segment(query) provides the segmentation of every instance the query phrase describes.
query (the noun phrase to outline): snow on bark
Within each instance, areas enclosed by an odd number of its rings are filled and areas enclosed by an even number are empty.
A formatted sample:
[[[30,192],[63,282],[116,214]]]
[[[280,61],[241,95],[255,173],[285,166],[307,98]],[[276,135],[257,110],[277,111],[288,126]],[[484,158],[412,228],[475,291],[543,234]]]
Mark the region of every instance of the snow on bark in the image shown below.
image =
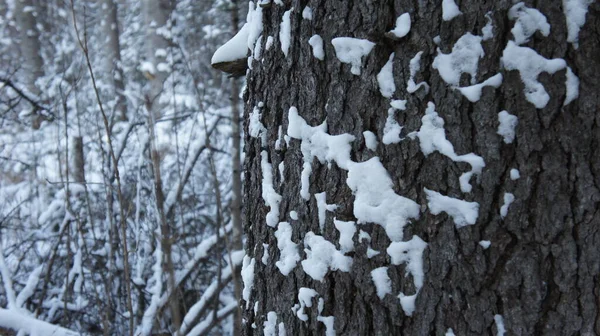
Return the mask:
[[[460,228],[468,225],[472,225],[476,223],[478,217],[479,205],[477,202],[470,202],[446,196],[434,191],[424,188],[427,196],[428,206],[432,214],[437,215],[444,212],[451,216],[457,228]]]
[[[517,45],[520,45],[528,42],[531,36],[538,30],[543,36],[548,36],[550,33],[550,27],[545,16],[541,12],[536,9],[526,7],[524,3],[520,2],[511,7],[508,13],[508,19],[517,21],[511,31],[514,37],[514,40]]]
[[[337,58],[343,63],[351,64],[351,73],[355,75],[361,75],[362,61],[363,57],[369,54],[375,45],[375,43],[367,40],[348,37],[338,37],[340,38],[335,38],[331,41],[335,49]]]
[[[526,99],[538,109],[544,108],[547,104],[550,98],[544,87],[537,79],[542,72],[546,72],[550,74],[554,74],[558,71],[566,68],[566,62],[562,59],[547,59],[540,55],[534,50],[530,48],[518,46],[515,42],[509,41],[503,52],[501,63],[504,69],[511,71],[515,70],[519,71],[523,84],[525,85],[524,92]]]

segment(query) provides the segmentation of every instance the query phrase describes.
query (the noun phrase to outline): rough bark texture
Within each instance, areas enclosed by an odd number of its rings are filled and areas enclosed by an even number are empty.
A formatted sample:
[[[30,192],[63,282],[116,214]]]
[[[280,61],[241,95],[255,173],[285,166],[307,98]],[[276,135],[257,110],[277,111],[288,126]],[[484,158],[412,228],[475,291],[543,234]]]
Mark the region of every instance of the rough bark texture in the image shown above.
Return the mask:
[[[288,335],[324,334],[325,325],[317,320],[317,300],[306,311],[310,318],[304,323],[291,312],[300,287],[314,288],[325,301],[323,316],[334,316],[337,335],[442,335],[451,327],[457,335],[497,335],[494,314],[502,314],[508,335],[600,335],[600,150],[600,102],[598,97],[600,65],[600,2],[592,2],[579,36],[579,49],[567,43],[565,16],[560,1],[526,1],[526,5],[542,12],[552,27],[548,38],[536,33],[526,45],[547,58],[563,58],[580,79],[580,97],[565,107],[565,70],[550,75],[544,72],[539,78],[551,98],[545,109],[537,109],[525,99],[519,72],[501,70],[500,59],[515,23],[506,17],[512,1],[456,1],[463,14],[448,22],[442,20],[442,1],[294,1],[263,8],[263,51],[266,36],[274,36],[275,43],[254,65],[248,76],[245,115],[245,229],[247,233],[247,255],[256,259],[250,303],[244,302],[244,335],[262,335],[268,311],[277,312],[277,323],[284,322]],[[329,271],[323,282],[313,281],[299,265],[286,277],[274,266],[280,255],[273,229],[264,223],[268,209],[261,197],[261,142],[248,133],[249,114],[263,101],[262,120],[268,133],[266,146],[273,169],[275,190],[282,195],[279,220],[292,223],[293,239],[302,251],[304,235],[312,230],[336,244],[339,236],[332,219],[353,220],[352,194],[346,183],[347,172],[332,164],[330,168],[314,160],[310,182],[311,201],[304,201],[299,194],[303,158],[298,140],[291,139],[288,147],[279,151],[274,148],[280,124],[286,133],[289,106],[297,106],[300,115],[313,127],[328,119],[328,134],[354,134],[352,160],[363,161],[377,155],[393,179],[395,192],[421,204],[421,217],[405,227],[405,238],[416,234],[429,244],[423,256],[425,283],[416,300],[416,310],[411,317],[405,316],[396,296],[398,292],[414,293],[412,278],[406,277],[404,265],[394,266],[385,252],[391,241],[380,226],[369,223],[359,227],[372,234],[372,248],[382,253],[370,259],[366,256],[367,243],[354,236],[355,248],[351,272]],[[480,177],[472,179],[472,193],[462,193],[457,180],[469,165],[455,162],[437,152],[425,157],[420,150],[418,138],[390,145],[379,144],[376,151],[367,150],[361,132],[369,130],[382,137],[390,100],[381,96],[375,77],[394,51],[395,99],[408,99],[407,110],[399,113],[396,119],[406,132],[418,131],[428,101],[434,102],[457,154],[476,153],[484,158],[486,165]],[[473,104],[446,84],[432,65],[437,48],[432,39],[439,34],[441,51],[448,54],[457,40],[468,31],[479,36],[490,11],[495,37],[482,43],[486,55],[479,62],[477,83],[501,71],[505,79],[500,88],[484,88],[481,100]],[[447,214],[433,215],[428,211],[424,187],[457,198],[480,203],[478,223],[458,229]],[[363,61],[362,75],[352,75],[348,64],[339,63],[330,39],[345,36],[368,39],[377,45]],[[426,80],[432,87],[428,94],[422,89],[411,95],[405,91],[410,59],[419,51],[424,51],[416,81]],[[506,110],[520,118],[514,143],[505,144],[497,133],[499,111]],[[382,300],[377,297],[370,270],[388,265],[393,291]],[[395,42],[385,38],[385,33],[393,28],[397,17],[407,11],[413,18],[409,35]],[[283,13],[291,8],[292,41],[288,58],[282,53],[278,37]],[[324,231],[319,230],[316,201],[312,194],[327,191],[327,202],[339,205],[335,212],[328,212]],[[316,60],[307,41],[315,33],[324,39],[325,61]],[[516,199],[503,220],[499,214],[505,192],[513,193]],[[313,9],[313,21],[302,19],[302,12],[306,4]],[[262,264],[263,244],[269,244],[269,265]],[[280,181],[277,168],[282,161],[285,165],[284,181]],[[511,180],[509,173],[512,168],[520,170],[520,179]],[[482,249],[479,240],[491,240],[489,249]],[[288,213],[297,210],[300,219],[291,220]],[[469,85],[467,76],[462,76],[461,86]]]

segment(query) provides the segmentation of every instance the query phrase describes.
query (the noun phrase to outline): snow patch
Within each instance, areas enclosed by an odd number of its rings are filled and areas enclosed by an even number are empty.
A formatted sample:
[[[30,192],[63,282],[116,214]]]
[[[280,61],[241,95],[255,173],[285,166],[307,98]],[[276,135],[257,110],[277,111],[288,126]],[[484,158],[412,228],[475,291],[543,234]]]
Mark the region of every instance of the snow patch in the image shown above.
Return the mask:
[[[520,174],[519,170],[515,169],[511,169],[510,172],[510,179],[512,180],[516,180],[520,178]]]
[[[480,240],[478,244],[484,249],[488,249],[490,247],[491,243],[490,241],[486,240]]]
[[[523,2],[519,2],[510,8],[508,15],[509,20],[516,20],[514,27],[510,30],[513,35],[515,43],[518,45],[528,42],[530,38],[536,31],[540,31],[542,35],[547,37],[550,32],[550,27],[545,16],[541,12],[536,9],[526,7]]]
[[[280,222],[277,230],[274,234],[277,240],[277,245],[280,251],[280,259],[276,262],[276,266],[285,277],[296,267],[297,263],[301,258],[298,252],[297,244],[293,242],[291,238],[293,231],[290,224],[286,222]]]
[[[375,43],[367,40],[348,37],[340,37],[332,39],[332,43],[336,53],[337,58],[343,63],[351,64],[351,73],[355,75],[361,75],[362,58],[369,54],[375,45]]]
[[[282,19],[280,26],[280,30],[279,35],[281,45],[281,49],[286,58],[288,56],[289,50],[291,43],[291,30],[290,15],[293,8],[284,13]]]
[[[505,193],[504,196],[504,203],[501,207],[500,212],[501,218],[505,218],[508,212],[508,209],[510,205],[511,205],[515,198],[513,194],[511,193]]]
[[[311,8],[307,6],[303,9],[302,14],[303,19],[310,20],[314,19],[313,18],[313,12]]]
[[[392,289],[391,284],[391,280],[387,273],[388,267],[380,267],[371,271],[371,276],[376,288],[377,295],[382,301],[386,295],[391,293]]]
[[[318,59],[322,61],[324,60],[324,53],[323,42],[322,38],[318,35],[313,35],[308,41],[309,44],[312,48],[313,56]]]
[[[326,201],[326,192],[321,192],[323,193],[318,193],[314,194],[317,203],[319,223],[320,230],[323,231],[325,225],[326,219],[326,211],[334,212],[337,208],[337,204],[327,204]]]
[[[354,251],[354,244],[353,239],[355,232],[356,234],[356,229],[355,222],[351,221],[341,221],[334,218],[334,224],[340,235],[339,238],[340,251],[343,253]]]
[[[391,98],[395,91],[396,91],[396,87],[394,82],[393,71],[393,60],[396,53],[392,53],[386,63],[378,74],[377,79],[379,86],[380,91],[382,95],[387,98]]]
[[[484,56],[484,51],[481,45],[482,37],[473,35],[470,33],[466,33],[454,44],[451,54],[443,54],[438,48],[438,55],[436,56],[432,65],[437,70],[444,81],[448,84],[454,86],[459,86],[461,74],[464,73],[470,74],[471,78],[471,83],[475,85],[479,59]]]
[[[297,297],[298,297],[299,305],[296,305],[297,309],[295,311],[296,315],[300,320],[304,321],[308,321],[308,315],[303,311],[307,306],[308,308],[312,307],[312,299],[319,294],[314,289],[302,287],[299,290]]]
[[[394,29],[389,32],[391,34],[397,38],[401,38],[407,35],[409,32],[411,28],[411,20],[410,15],[409,13],[405,13],[401,15],[396,19],[396,25]]]
[[[564,107],[576,99],[579,95],[579,82],[580,84],[579,78],[575,75],[570,67],[567,67],[566,78],[566,83],[565,81],[566,89],[566,96],[563,105]]]
[[[454,0],[443,0],[442,3],[442,17],[444,21],[449,21],[451,20],[462,13],[459,9]]]
[[[482,29],[482,40],[484,41],[489,40],[493,38],[493,30],[494,28],[492,19],[491,14],[491,12],[487,12],[485,17],[487,21],[485,26]]]
[[[498,127],[497,133],[503,137],[503,141],[508,144],[512,143],[515,138],[515,129],[518,124],[518,118],[515,116],[510,114],[506,111],[501,111],[498,115],[499,126]]]
[[[252,288],[254,284],[254,273],[255,259],[250,257],[246,255],[243,259],[243,263],[241,273],[242,279],[244,286],[242,294],[242,298],[246,303],[246,309],[248,309],[250,305],[250,296]]]
[[[420,62],[423,51],[420,51],[410,60],[409,65],[410,76],[407,82],[407,87],[406,89],[408,93],[413,93],[417,91],[421,87],[425,87],[425,93],[429,93],[429,85],[425,82],[415,83],[414,78],[417,72],[420,71]]]
[[[580,44],[578,44],[579,40],[578,36],[581,28],[585,24],[586,20],[586,15],[588,10],[588,6],[594,2],[594,0],[563,0],[563,11],[565,15],[567,26],[567,42],[571,42],[576,50]]]
[[[401,292],[398,296],[399,300],[404,312],[408,316],[412,316],[415,309],[415,301],[418,294],[423,285],[424,279],[423,263],[422,258],[424,250],[428,245],[419,237],[414,235],[410,241],[402,242],[392,242],[387,249],[388,256],[389,254],[393,265],[407,264],[406,269],[406,273],[412,275],[416,293],[408,296]]]
[[[547,59],[540,55],[533,49],[526,47],[520,47],[514,41],[509,41],[503,52],[501,63],[504,69],[509,71],[514,70],[518,70],[522,81],[525,85],[524,92],[526,99],[538,109],[544,108],[547,104],[550,98],[544,87],[537,79],[542,72],[546,72],[552,74],[560,70],[565,69],[567,63],[562,59]]]
[[[476,102],[480,100],[482,93],[483,87],[488,86],[492,87],[497,88],[502,84],[503,78],[502,74],[499,73],[489,78],[481,83],[466,87],[461,87],[457,89],[471,102]]]
[[[371,150],[374,151],[378,148],[377,147],[378,144],[376,135],[373,132],[369,131],[365,131],[364,130],[363,135],[365,142],[366,147]]]
[[[418,132],[414,132],[408,135],[414,138],[415,136],[419,138],[421,150],[425,156],[437,151],[456,162],[465,162],[471,164],[471,171],[462,174],[459,180],[462,192],[469,192],[473,189],[469,182],[473,174],[477,175],[481,174],[482,170],[485,166],[483,158],[473,153],[461,155],[457,155],[454,150],[452,143],[446,139],[444,127],[444,120],[440,118],[435,110],[435,105],[429,101],[426,112],[422,119],[422,125]]]
[[[329,269],[333,271],[339,270],[345,272],[349,272],[353,261],[351,257],[344,256],[344,254],[336,249],[334,245],[321,236],[316,235],[312,232],[308,232],[304,239],[305,252],[307,256],[307,258],[301,262],[304,272],[314,279],[322,282]]]
[[[456,228],[460,228],[468,225],[472,225],[476,223],[478,216],[479,204],[476,202],[470,202],[446,196],[434,191],[424,188],[427,196],[428,206],[432,214],[435,215],[445,212],[453,218]]]
[[[501,315],[497,314],[495,315],[494,316],[494,320],[496,324],[497,330],[497,331],[496,335],[499,336],[504,336],[504,335],[506,331],[504,324],[503,318]]]

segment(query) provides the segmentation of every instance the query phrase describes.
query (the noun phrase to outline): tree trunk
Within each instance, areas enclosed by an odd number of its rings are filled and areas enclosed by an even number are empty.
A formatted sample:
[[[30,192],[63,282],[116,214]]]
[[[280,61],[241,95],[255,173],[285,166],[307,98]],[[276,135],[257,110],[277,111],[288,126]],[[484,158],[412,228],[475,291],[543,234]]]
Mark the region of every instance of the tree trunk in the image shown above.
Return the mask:
[[[232,185],[231,220],[233,225],[230,251],[240,251],[243,247],[242,237],[243,233],[242,218],[241,214],[242,210],[242,193],[241,170],[241,144],[240,117],[239,80],[235,78],[231,78],[231,128],[232,146],[231,150],[232,162]],[[237,0],[232,0],[230,5],[232,30],[232,37],[237,33],[239,24],[239,10]],[[242,311],[238,307],[233,315],[233,336],[241,335],[241,325],[242,319],[241,315]],[[238,266],[234,274],[236,275],[233,280],[234,292],[235,298],[239,301],[241,297],[242,283]]]
[[[146,90],[147,100],[152,109],[155,118],[161,117],[162,109],[158,101],[160,95],[163,91],[163,85],[170,72],[170,67],[167,59],[169,43],[166,37],[170,33],[170,29],[167,24],[175,3],[171,0],[143,0],[143,8],[144,22],[146,29],[146,39],[145,47],[146,61],[152,68],[144,70],[148,82]]]
[[[560,1],[525,2],[526,9],[504,1],[458,1],[461,14],[445,22],[452,13],[438,1],[309,1],[312,16],[303,8],[307,1],[292,0],[257,8],[262,12],[262,56],[254,52],[247,83],[245,114],[245,228],[247,235],[243,297],[244,335],[274,334],[283,327],[289,335],[334,334],[347,335],[443,335],[451,329],[457,335],[500,335],[503,327],[509,335],[600,335],[600,259],[598,226],[600,222],[600,107],[598,95],[600,66],[600,3],[591,1],[576,42],[573,22],[568,23]],[[345,44],[337,39],[340,55],[331,41],[340,36],[372,41],[375,47],[357,62],[356,54],[342,63],[343,51],[360,45],[355,40]],[[499,73],[503,76],[502,84],[489,82],[477,100],[478,87],[460,91],[456,88],[483,82]],[[402,13],[409,13],[413,25],[404,37],[402,26],[390,33]],[[314,56],[311,44],[319,45],[315,33],[323,39],[324,61]],[[535,20],[535,8],[547,18],[549,29]],[[385,80],[390,58],[395,89]],[[286,58],[286,15],[290,20],[290,43]],[[511,143],[511,116],[519,118],[515,136]],[[579,97],[571,101],[576,86],[573,74],[579,77]],[[535,53],[556,61],[540,61]],[[378,140],[376,148],[370,136],[372,131]],[[291,228],[291,242],[286,239],[287,228]],[[411,294],[417,297],[411,312]],[[273,36],[272,48],[264,46]],[[420,70],[415,57],[420,51]],[[326,121],[327,129],[316,128]]]
[[[113,0],[102,0],[101,4],[102,16],[103,20],[101,22],[102,33],[105,38],[103,52],[104,71],[108,76],[109,82],[112,86],[112,97],[116,100],[115,109],[112,114],[119,120],[127,120],[126,107],[127,109],[124,93],[125,88],[124,83],[124,75],[121,66],[121,52],[119,36],[119,28],[117,12],[117,3]]]
[[[36,19],[35,15],[39,15],[31,0],[18,0],[14,2],[15,7],[14,12],[19,33],[20,41],[19,45],[23,62],[24,71],[23,76],[29,92],[35,95],[39,95],[40,91],[35,84],[35,81],[43,75],[43,61],[39,52],[41,50],[38,30],[36,26]]]

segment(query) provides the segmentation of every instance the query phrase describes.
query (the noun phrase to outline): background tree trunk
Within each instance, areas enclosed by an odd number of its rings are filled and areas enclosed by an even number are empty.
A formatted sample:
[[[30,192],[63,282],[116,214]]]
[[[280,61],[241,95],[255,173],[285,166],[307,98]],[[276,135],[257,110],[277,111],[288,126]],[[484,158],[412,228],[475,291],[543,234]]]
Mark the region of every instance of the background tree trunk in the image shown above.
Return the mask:
[[[144,22],[146,30],[145,52],[146,56],[146,61],[152,64],[153,73],[146,75],[149,82],[146,91],[147,99],[155,118],[161,115],[161,107],[158,101],[160,95],[163,91],[163,85],[170,72],[170,67],[167,58],[169,50],[169,42],[166,37],[170,34],[170,27],[167,26],[169,18],[174,6],[173,0],[143,0],[143,8]]]
[[[35,84],[35,81],[43,75],[43,61],[40,54],[40,49],[39,33],[36,24],[36,19],[35,15],[40,15],[36,12],[36,8],[31,0],[18,0],[14,2],[15,8],[14,13],[19,32],[21,56],[23,59],[24,77],[28,90],[35,95],[39,95],[40,91]]]
[[[250,300],[244,302],[244,335],[263,334],[269,311],[277,314],[277,324],[284,322],[288,335],[324,334],[325,326],[320,316],[334,316],[337,335],[443,335],[451,327],[456,335],[498,335],[495,315],[502,316],[508,335],[553,335],[600,334],[600,253],[598,249],[600,217],[600,112],[599,105],[600,3],[592,1],[579,36],[579,48],[567,42],[567,26],[561,1],[525,2],[545,15],[551,28],[548,38],[537,32],[525,45],[548,59],[562,58],[580,79],[579,98],[564,107],[566,70],[540,74],[539,79],[551,98],[545,108],[538,109],[524,97],[524,85],[518,71],[505,71],[499,62],[515,23],[506,16],[513,3],[464,0],[458,3],[462,14],[449,21],[443,21],[441,1],[291,1],[263,7],[262,60],[253,62],[247,85],[245,113],[245,229],[247,233],[245,272],[254,274],[253,283],[244,281]],[[352,192],[346,183],[347,172],[332,162],[331,167],[313,160],[308,202],[300,196],[303,159],[299,140],[290,139],[288,148],[276,150],[276,141],[286,147],[278,132],[280,125],[286,135],[289,106],[295,106],[309,125],[316,126],[327,120],[329,135],[349,133],[357,139],[351,143],[351,160],[362,162],[378,156],[391,178],[395,192],[420,204],[420,217],[404,227],[404,241],[416,235],[428,244],[423,255],[424,284],[417,297],[412,317],[405,314],[396,295],[400,292],[415,293],[411,274],[407,276],[405,264],[393,265],[386,251],[391,242],[381,225],[361,223],[353,237],[355,251],[345,254],[354,258],[350,272],[329,271],[322,282],[311,279],[300,263],[285,277],[274,264],[281,259],[274,228],[267,226],[265,218],[270,209],[263,200],[261,154],[264,149],[272,166],[274,190],[281,195],[278,222],[290,222],[301,259],[306,259],[303,240],[310,230],[340,247],[333,219],[355,221]],[[397,144],[381,144],[390,101],[381,95],[376,77],[393,51],[394,99],[407,99],[406,111],[397,111],[397,122],[404,127],[402,136],[419,130],[428,102],[433,102],[457,155],[476,153],[486,161],[482,174],[471,179],[472,192],[462,192],[458,180],[468,167],[436,152],[424,157],[418,139],[405,138]],[[448,85],[432,65],[438,49],[446,55],[466,32],[481,36],[488,12],[493,24],[493,38],[481,42],[486,55],[478,61],[477,84],[500,72],[505,78],[498,90],[487,86],[478,102],[472,103]],[[424,188],[479,204],[476,224],[458,228],[446,213],[432,215]],[[362,61],[362,74],[353,76],[349,65],[340,62],[330,41],[337,37],[356,37],[377,43]],[[515,142],[506,144],[498,133],[498,113],[504,109],[518,117]],[[430,83],[431,91],[421,88],[413,94],[406,92],[410,60],[422,50],[421,67],[414,80]],[[386,266],[393,290],[382,299],[378,298],[370,271]],[[409,35],[395,41],[384,37],[394,27],[397,16],[409,12],[413,23]],[[293,312],[301,286],[318,292],[304,312],[310,317],[303,323]],[[291,9],[291,44],[287,58],[279,47],[282,17]],[[312,194],[326,192],[326,203],[338,205],[334,212],[327,211],[324,229],[319,230],[317,201]],[[251,135],[250,116],[255,110],[260,111],[266,134],[266,143]],[[308,41],[315,33],[324,39],[325,61],[314,58]],[[374,152],[366,147],[362,131],[373,131],[380,142]],[[506,192],[516,197],[504,218],[499,214]],[[312,21],[302,17],[305,4],[312,8]],[[359,239],[358,229],[370,233],[371,241]],[[513,180],[510,176],[511,169],[519,169],[521,178]],[[264,50],[268,35],[275,39],[272,48]],[[488,250],[477,244],[484,239],[492,242]],[[371,258],[366,257],[369,247],[381,253]],[[470,85],[468,76],[461,77],[461,86]],[[318,298],[325,299],[322,313],[318,308]],[[276,172],[281,163],[284,167],[283,178]],[[261,260],[265,252],[270,256],[266,266]],[[289,216],[290,211],[298,212],[297,221]]]
[[[101,4],[102,16],[101,26],[105,44],[103,49],[104,55],[103,59],[104,65],[103,72],[108,75],[109,82],[112,86],[112,99],[116,99],[115,109],[112,114],[120,120],[127,120],[127,107],[125,97],[123,93],[125,89],[124,82],[124,76],[121,61],[121,52],[119,36],[119,26],[117,12],[117,3],[113,0],[102,0]]]

